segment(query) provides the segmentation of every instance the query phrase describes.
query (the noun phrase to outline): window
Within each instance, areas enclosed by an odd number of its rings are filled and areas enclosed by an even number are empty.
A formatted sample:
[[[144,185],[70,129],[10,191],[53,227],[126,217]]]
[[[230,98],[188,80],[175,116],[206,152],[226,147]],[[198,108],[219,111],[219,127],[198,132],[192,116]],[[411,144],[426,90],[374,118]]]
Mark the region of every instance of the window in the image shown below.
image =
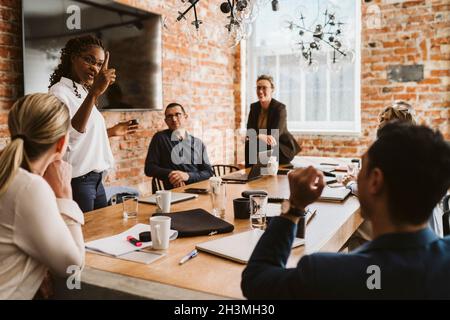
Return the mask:
[[[360,26],[361,20],[360,9],[360,1],[348,0],[333,1],[315,0],[285,0],[280,3],[280,10],[276,12],[272,11],[271,6],[267,5],[261,8],[259,15],[253,25],[253,33],[246,45],[247,68],[246,109],[253,102],[257,101],[255,85],[257,76],[263,74],[268,74],[274,77],[276,89],[273,97],[287,105],[288,127],[292,132],[312,133],[349,134],[360,132]],[[348,47],[354,50],[355,58],[353,63],[344,63],[340,71],[331,71],[326,63],[325,45],[320,52],[315,51],[312,56],[320,62],[318,72],[308,71],[300,66],[300,58],[293,48],[293,40],[296,36],[294,32],[282,27],[283,21],[290,20],[298,21],[300,14],[299,6],[303,7],[302,12],[313,15],[318,19],[323,14],[330,3],[334,3],[338,8],[336,14],[338,19],[345,21],[344,34]],[[315,25],[314,18],[306,17],[307,26],[312,30]]]

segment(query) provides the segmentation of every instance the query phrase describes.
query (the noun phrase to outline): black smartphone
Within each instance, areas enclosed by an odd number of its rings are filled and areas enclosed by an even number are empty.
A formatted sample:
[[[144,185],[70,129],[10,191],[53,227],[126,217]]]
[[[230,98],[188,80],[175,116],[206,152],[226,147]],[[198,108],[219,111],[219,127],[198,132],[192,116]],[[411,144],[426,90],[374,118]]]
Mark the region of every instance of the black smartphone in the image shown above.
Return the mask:
[[[210,191],[208,189],[200,188],[188,188],[183,191],[187,193],[202,194],[206,194]]]
[[[131,120],[130,120],[129,124],[132,125],[138,125],[139,124],[137,119],[133,119]]]
[[[290,170],[291,169],[279,169],[277,173],[277,175],[287,175]]]

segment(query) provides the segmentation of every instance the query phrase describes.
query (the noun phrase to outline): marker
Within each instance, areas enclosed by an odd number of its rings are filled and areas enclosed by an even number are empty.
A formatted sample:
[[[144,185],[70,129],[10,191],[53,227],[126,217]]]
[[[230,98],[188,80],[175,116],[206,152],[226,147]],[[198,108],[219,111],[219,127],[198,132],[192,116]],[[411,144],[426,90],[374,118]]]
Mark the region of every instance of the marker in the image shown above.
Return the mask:
[[[137,239],[132,236],[128,236],[127,239],[129,242],[135,246],[139,247],[142,246],[142,242],[141,242]]]
[[[189,260],[197,256],[198,255],[198,251],[195,249],[181,259],[179,263],[181,265],[188,261]]]

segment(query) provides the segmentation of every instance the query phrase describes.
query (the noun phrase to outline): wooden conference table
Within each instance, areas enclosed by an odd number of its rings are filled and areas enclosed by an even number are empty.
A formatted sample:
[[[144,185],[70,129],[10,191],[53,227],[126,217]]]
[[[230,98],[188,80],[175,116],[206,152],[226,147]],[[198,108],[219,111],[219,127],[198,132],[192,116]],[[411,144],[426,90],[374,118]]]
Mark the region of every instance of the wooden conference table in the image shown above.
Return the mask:
[[[229,233],[210,236],[202,236],[177,239],[171,242],[165,256],[149,265],[114,258],[93,253],[86,253],[86,266],[82,274],[82,284],[85,283],[145,298],[164,299],[240,299],[244,297],[240,288],[241,274],[245,266],[235,262],[203,252],[183,265],[179,265],[180,259],[195,248],[196,244],[210,240],[228,236]],[[288,262],[288,267],[294,267],[303,254],[321,251],[337,252],[363,221],[359,212],[359,203],[356,197],[350,196],[344,203],[315,202],[312,206],[318,212],[307,226],[305,246],[294,248]],[[123,220],[121,204],[86,213],[83,231],[86,242],[120,233],[130,228],[137,223],[149,224],[149,218],[156,210],[156,206],[139,203],[138,219]],[[246,184],[227,184],[227,204],[225,220],[235,225],[234,233],[239,233],[250,229],[250,220],[234,219],[232,199],[240,197],[242,191],[250,189],[263,189],[268,191],[271,197],[289,197],[289,189],[287,175],[266,176]],[[211,201],[209,195],[200,195],[198,198],[172,205],[171,210],[173,212],[197,208],[203,208],[211,212]],[[297,162],[316,164],[323,162],[332,163],[347,163],[350,159],[341,159],[310,157],[296,158]],[[208,180],[188,186],[192,187],[205,188],[209,186]],[[181,192],[187,187],[172,190]]]

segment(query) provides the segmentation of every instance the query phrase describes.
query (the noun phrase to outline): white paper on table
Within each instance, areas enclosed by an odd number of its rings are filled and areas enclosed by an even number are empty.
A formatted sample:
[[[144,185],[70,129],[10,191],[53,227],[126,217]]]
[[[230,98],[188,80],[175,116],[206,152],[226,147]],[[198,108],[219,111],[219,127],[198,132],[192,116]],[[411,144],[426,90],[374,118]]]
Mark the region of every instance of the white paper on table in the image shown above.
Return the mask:
[[[141,232],[150,231],[150,225],[140,223],[127,230],[119,234],[112,236],[88,242],[85,244],[86,248],[90,250],[97,251],[110,255],[115,256],[119,256],[145,248],[152,246],[152,242],[142,242],[142,246],[138,247],[130,243],[127,239],[128,236],[132,236],[137,239],[139,239],[139,235]],[[178,231],[174,230],[170,230],[170,240],[176,239],[178,235]]]

